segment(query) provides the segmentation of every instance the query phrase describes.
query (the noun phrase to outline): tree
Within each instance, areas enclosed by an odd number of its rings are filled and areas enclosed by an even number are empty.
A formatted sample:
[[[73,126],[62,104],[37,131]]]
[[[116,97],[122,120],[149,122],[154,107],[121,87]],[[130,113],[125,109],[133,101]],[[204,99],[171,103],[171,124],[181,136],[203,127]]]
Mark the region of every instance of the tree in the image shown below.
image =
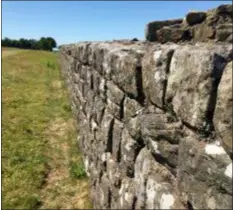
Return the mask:
[[[33,39],[32,39],[27,40],[29,41],[30,49],[38,49],[37,44],[37,40]]]
[[[19,42],[18,40],[12,40],[12,42],[11,46],[17,48],[19,48],[20,47]]]
[[[51,49],[54,48],[58,47],[57,46],[57,44],[55,40],[51,37],[47,37],[47,41],[49,42]]]
[[[57,45],[55,40],[51,37],[46,37],[48,38],[42,37],[41,38],[38,43],[38,45],[39,49],[53,51],[51,50],[57,46]]]
[[[2,46],[9,46],[9,48],[12,44],[10,39],[6,37],[2,40]]]
[[[16,47],[26,49],[34,49],[43,50],[52,51],[54,47],[55,49],[57,45],[55,40],[51,37],[46,37],[48,38],[42,37],[41,37],[39,41],[38,41],[34,39],[26,39],[22,38],[18,40],[12,40],[8,38],[4,38],[2,41],[2,46],[9,47]]]
[[[23,38],[22,37],[19,41],[19,48],[28,49],[29,49],[29,45],[27,40]]]
[[[49,42],[48,41],[45,37],[41,37],[41,38],[38,43],[38,45],[39,49],[44,50],[46,50],[51,51],[51,47]]]

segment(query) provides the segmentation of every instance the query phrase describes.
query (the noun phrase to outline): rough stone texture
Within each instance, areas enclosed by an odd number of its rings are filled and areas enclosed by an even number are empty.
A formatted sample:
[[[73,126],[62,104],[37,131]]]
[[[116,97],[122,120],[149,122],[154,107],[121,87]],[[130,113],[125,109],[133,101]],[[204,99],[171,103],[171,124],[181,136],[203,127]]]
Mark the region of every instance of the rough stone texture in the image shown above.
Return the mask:
[[[232,209],[232,58],[232,46],[228,43],[192,43],[180,44],[168,43],[164,44],[135,41],[120,40],[111,42],[82,42],[77,44],[62,46],[60,53],[62,71],[69,90],[74,116],[78,124],[78,142],[83,154],[86,171],[90,179],[91,194],[94,208],[101,209]],[[217,23],[216,27],[228,30],[229,14],[232,7],[222,6],[207,13],[206,18],[195,17],[195,22],[206,21]],[[156,30],[164,26],[179,24],[180,20],[160,24]],[[202,22],[191,27],[202,26]],[[209,13],[213,14],[211,19]]]
[[[165,97],[166,103],[172,102],[175,113],[181,118],[181,120],[198,129],[209,129],[210,123],[212,120],[216,101],[217,89],[220,79],[228,58],[231,52],[231,45],[227,44],[223,45],[199,45],[191,46],[187,45],[181,47],[175,51],[171,63],[168,78],[166,98]]]
[[[192,26],[193,25],[201,23],[205,20],[206,16],[206,13],[202,12],[191,12],[186,15],[186,20],[188,24]]]
[[[146,25],[145,34],[146,40],[152,41],[156,41],[158,40],[156,32],[160,29],[164,27],[178,25],[176,24],[181,24],[183,20],[184,19],[177,19],[173,20],[159,21],[155,21],[151,22]]]
[[[192,11],[187,14],[184,20],[180,19],[165,21],[159,21],[151,22],[146,25],[145,36],[146,40],[154,42],[156,41],[161,43],[170,42],[179,42],[188,41],[192,40],[196,42],[199,41],[211,41],[232,42],[232,5],[222,5],[218,7],[205,12]]]
[[[116,42],[98,42],[64,46],[61,51],[61,59],[62,69],[70,91],[73,104],[74,115],[77,119],[79,131],[78,141],[82,149],[86,170],[90,177],[93,203],[95,208],[134,209],[179,209],[190,208],[199,209],[232,208],[232,188],[231,161],[230,157],[232,150],[232,97],[231,93],[232,85],[232,47],[228,44],[207,44],[203,43],[182,45],[166,44],[150,44],[142,42],[118,41]],[[94,52],[101,52],[102,54],[97,56]],[[216,127],[216,134],[212,131]],[[88,49],[88,54],[84,51]]]
[[[233,157],[232,154],[232,124],[232,61],[227,64],[227,65],[224,70],[223,73],[221,81],[219,85],[218,92],[216,109],[215,113],[214,120],[216,127],[216,129],[218,133],[221,138],[223,145],[228,153]]]

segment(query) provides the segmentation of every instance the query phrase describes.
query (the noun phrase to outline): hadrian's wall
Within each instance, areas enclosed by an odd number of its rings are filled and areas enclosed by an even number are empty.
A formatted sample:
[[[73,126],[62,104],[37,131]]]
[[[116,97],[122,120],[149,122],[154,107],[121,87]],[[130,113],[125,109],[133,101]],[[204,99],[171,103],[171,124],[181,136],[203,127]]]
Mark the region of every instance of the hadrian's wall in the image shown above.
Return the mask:
[[[62,47],[60,53],[62,70],[68,86],[71,98],[74,116],[77,121],[78,135],[78,142],[83,154],[83,158],[87,173],[90,178],[91,195],[94,207],[100,209],[232,209],[232,62],[233,56],[231,43],[168,43],[162,44],[158,42],[126,41],[108,42],[83,42]]]
[[[232,5],[220,5],[219,7],[206,11],[191,11],[187,14],[185,18],[163,21],[154,21],[147,24],[145,30],[145,36],[147,40],[152,42],[157,41],[163,43],[170,41],[173,42],[178,42],[183,41],[194,42],[198,41],[203,42],[223,42],[221,41],[232,43],[233,38],[232,34],[232,15],[233,17]]]

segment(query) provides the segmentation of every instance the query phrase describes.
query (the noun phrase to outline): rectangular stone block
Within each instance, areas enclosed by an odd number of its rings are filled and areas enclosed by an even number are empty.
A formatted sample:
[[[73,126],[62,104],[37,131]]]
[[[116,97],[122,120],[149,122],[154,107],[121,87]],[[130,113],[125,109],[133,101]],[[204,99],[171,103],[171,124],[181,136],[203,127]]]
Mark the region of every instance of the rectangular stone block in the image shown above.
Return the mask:
[[[149,48],[144,57],[142,62],[143,82],[144,92],[149,101],[156,105],[157,106],[163,108],[164,106],[164,101],[166,93],[167,84],[167,80],[169,72],[170,64],[172,56],[174,52],[178,47],[179,46],[174,44],[170,45],[166,45],[164,46],[162,45],[156,44],[156,45]]]
[[[99,96],[95,96],[94,100],[93,109],[93,116],[97,123],[100,124],[102,120],[104,112],[104,110],[106,107],[106,105],[103,99]]]
[[[139,78],[141,73],[141,59],[143,55],[145,50],[145,46],[135,45],[132,48],[132,43],[127,44],[125,43],[120,44],[116,43],[112,46],[111,50],[109,50],[104,59],[104,73],[106,78],[113,80],[114,83],[120,87],[126,92],[135,96],[136,97],[138,97],[138,91],[139,87],[138,86],[140,82],[141,78]]]
[[[114,121],[112,133],[112,153],[114,161],[119,162],[120,162],[121,158],[121,143],[122,137],[123,123],[116,119],[114,119]]]
[[[217,88],[222,75],[222,73],[226,64],[226,60],[231,51],[232,47],[228,45],[212,45],[204,44],[198,45],[195,46],[189,45],[179,47],[174,53],[171,63],[170,71],[168,79],[166,98],[166,102],[172,104],[175,112],[181,119],[183,121],[196,128],[201,129],[208,130],[213,117],[213,113],[215,108]]]
[[[175,178],[166,168],[154,160],[153,156],[147,148],[143,148],[138,155],[136,159],[135,166],[135,177],[134,179],[135,183],[135,187],[137,200],[135,205],[137,209],[184,209],[184,207],[180,201],[177,193],[174,188],[174,184]]]
[[[173,19],[175,20],[160,21],[156,21],[150,22],[146,25],[145,32],[145,36],[146,40],[153,42],[153,41],[157,41],[158,39],[157,35],[156,34],[157,30],[160,29],[165,26],[171,26],[177,24],[181,24],[183,21],[183,19]]]
[[[121,169],[126,176],[130,177],[134,177],[134,166],[135,160],[138,154],[138,153],[142,147],[142,146],[138,144],[138,142],[131,137],[127,129],[124,128],[122,133],[121,150],[121,164],[120,162]]]
[[[186,194],[188,199],[195,209],[202,209],[206,208],[211,209],[231,209],[232,205],[232,161],[227,155],[223,148],[220,144],[220,142],[216,141],[213,143],[201,143],[201,142],[198,136],[193,134],[186,137],[181,141],[179,149],[178,181],[179,191]]]
[[[107,85],[106,83],[107,89],[107,95],[108,99],[118,105],[120,105],[122,101],[124,96],[124,92],[119,89],[119,87],[118,87],[111,81],[107,81]]]
[[[124,105],[123,103],[124,109],[124,119],[126,122],[130,120],[130,118],[135,117],[138,113],[139,115],[140,109],[141,111],[143,107],[139,104],[136,100],[128,98],[127,96],[124,101]]]
[[[232,61],[227,64],[227,65],[224,70],[218,89],[217,100],[216,108],[214,114],[214,125],[218,135],[221,139],[224,147],[232,159],[233,157],[233,148],[232,143],[233,145],[232,132],[232,100],[232,65]]]
[[[106,108],[108,111],[110,113],[115,117],[118,119],[122,118],[121,117],[121,107],[118,105],[112,102],[111,100],[107,99],[107,104]]]

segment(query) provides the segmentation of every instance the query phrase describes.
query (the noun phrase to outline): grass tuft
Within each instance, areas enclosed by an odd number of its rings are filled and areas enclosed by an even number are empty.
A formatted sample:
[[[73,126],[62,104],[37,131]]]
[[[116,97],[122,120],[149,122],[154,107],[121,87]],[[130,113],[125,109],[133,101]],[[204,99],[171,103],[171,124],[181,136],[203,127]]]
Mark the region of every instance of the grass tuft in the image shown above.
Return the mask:
[[[72,162],[70,168],[70,173],[73,178],[80,179],[88,177],[86,175],[86,174],[84,166],[82,162],[76,163]]]

